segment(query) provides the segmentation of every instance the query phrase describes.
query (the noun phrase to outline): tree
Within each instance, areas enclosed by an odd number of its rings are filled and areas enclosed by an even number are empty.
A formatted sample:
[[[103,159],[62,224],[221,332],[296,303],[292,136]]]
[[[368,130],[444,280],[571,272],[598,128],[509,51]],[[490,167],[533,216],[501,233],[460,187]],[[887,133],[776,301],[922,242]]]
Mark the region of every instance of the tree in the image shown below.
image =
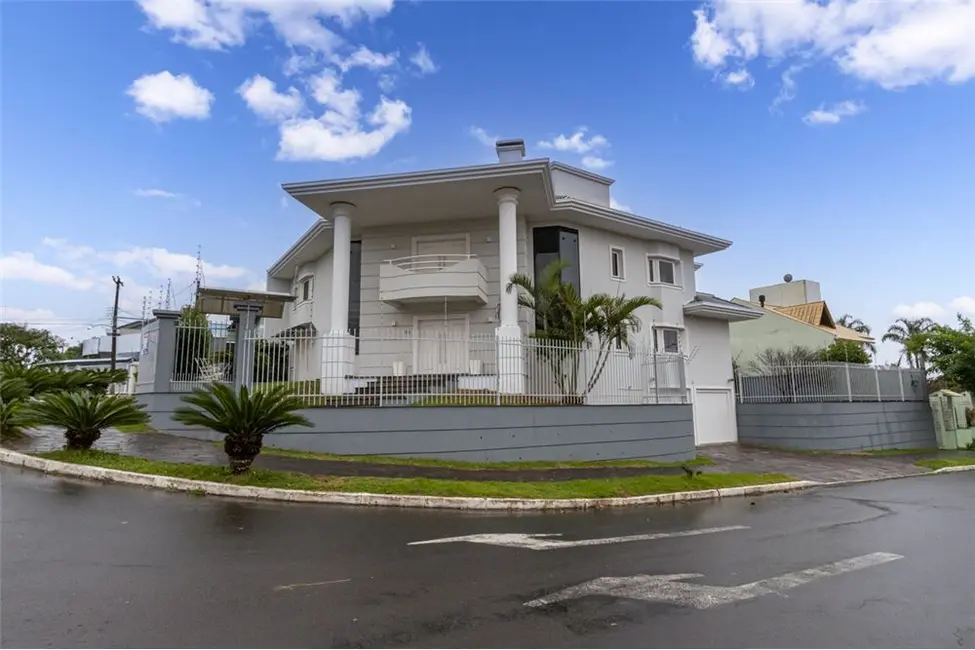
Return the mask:
[[[864,348],[862,344],[849,340],[837,339],[828,347],[820,351],[819,357],[822,361],[833,362],[842,362],[865,365],[870,363],[870,357]]]
[[[537,279],[524,274],[513,274],[509,280],[506,291],[518,290],[518,305],[534,312],[536,328],[529,336],[539,341],[538,354],[552,369],[553,377],[564,400],[572,402],[581,401],[596,385],[614,348],[631,350],[630,335],[639,330],[641,323],[636,313],[643,306],[661,307],[658,300],[645,296],[629,298],[623,295],[594,294],[583,301],[572,285],[562,281],[563,270],[568,266],[568,261],[556,260],[545,267]],[[591,361],[583,389],[579,390],[580,368],[584,358]]]
[[[927,340],[927,334],[935,325],[931,319],[927,318],[912,319],[898,318],[888,329],[881,339],[885,342],[894,342],[900,344],[903,349],[901,357],[906,358],[909,367],[927,371],[927,364],[925,348]]]
[[[958,314],[959,328],[954,328],[943,325],[935,325],[927,334],[927,345],[930,352],[930,364],[942,377],[949,388],[962,391],[968,391],[975,396],[975,327],[970,319]]]
[[[120,426],[144,424],[148,423],[149,417],[142,406],[132,397],[103,395],[86,391],[62,391],[43,394],[25,407],[25,415],[37,424],[64,428],[68,448],[79,449],[89,449],[100,436],[103,429]]]
[[[82,352],[83,346],[80,342],[78,344],[71,346],[66,347],[61,354],[61,359],[65,360],[69,360],[78,359],[82,357]]]
[[[871,336],[871,328],[860,319],[850,314],[844,314],[840,319],[836,321],[836,324],[853,330],[865,336]],[[874,343],[866,343],[866,347],[872,354],[876,354],[876,347]]]
[[[45,329],[12,323],[0,323],[0,362],[11,362],[23,366],[28,366],[47,361],[58,360],[65,345],[64,340]]]
[[[31,395],[26,381],[19,377],[0,376],[0,438],[15,438],[21,435],[23,429],[33,427],[34,423],[23,408]]]
[[[224,434],[224,446],[232,474],[241,474],[248,471],[254,459],[262,450],[263,436],[286,426],[312,426],[311,422],[297,411],[305,407],[302,398],[291,394],[289,386],[280,384],[269,388],[262,388],[251,392],[243,385],[238,392],[224,384],[215,382],[204,388],[198,388],[181,400],[190,406],[182,406],[175,409],[172,416],[174,420],[190,426],[201,426]]]

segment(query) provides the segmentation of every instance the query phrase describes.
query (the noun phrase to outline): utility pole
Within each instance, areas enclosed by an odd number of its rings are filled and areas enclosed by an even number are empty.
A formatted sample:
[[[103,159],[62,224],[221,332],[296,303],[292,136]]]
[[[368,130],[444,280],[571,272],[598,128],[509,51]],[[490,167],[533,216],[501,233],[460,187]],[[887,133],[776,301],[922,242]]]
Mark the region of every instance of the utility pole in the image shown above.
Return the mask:
[[[115,284],[115,291],[114,304],[112,313],[111,346],[111,351],[110,370],[116,371],[117,344],[118,334],[118,314],[120,289],[124,284],[119,276],[112,276],[112,279]]]

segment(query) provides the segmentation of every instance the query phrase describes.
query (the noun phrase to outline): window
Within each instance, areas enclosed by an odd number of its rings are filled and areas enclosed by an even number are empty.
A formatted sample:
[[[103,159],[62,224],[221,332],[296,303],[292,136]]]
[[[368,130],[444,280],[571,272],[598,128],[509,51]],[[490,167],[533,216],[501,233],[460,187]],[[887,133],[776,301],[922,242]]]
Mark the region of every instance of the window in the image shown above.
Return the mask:
[[[611,265],[611,278],[619,280],[625,280],[624,257],[624,253],[623,249],[614,247],[610,249]]]
[[[648,283],[653,284],[657,283],[677,286],[677,263],[671,260],[656,258],[648,256],[647,263]]]
[[[311,297],[311,279],[307,279],[302,282],[302,300],[305,301],[309,300]]]
[[[350,247],[349,299],[348,325],[350,333],[355,334],[355,355],[359,354],[360,346],[361,306],[361,267],[362,241],[352,241]]]
[[[313,296],[313,277],[309,275],[298,280],[295,286],[294,294],[296,301],[296,305],[311,300]]]
[[[655,345],[656,352],[669,353],[680,353],[680,331],[675,328],[656,328]]]
[[[572,286],[578,295],[581,291],[578,231],[558,226],[533,228],[533,269],[535,278],[539,278],[546,267],[554,261],[561,260],[568,264],[562,271],[561,280],[564,284]],[[536,329],[541,332],[542,326],[540,319],[536,319]]]

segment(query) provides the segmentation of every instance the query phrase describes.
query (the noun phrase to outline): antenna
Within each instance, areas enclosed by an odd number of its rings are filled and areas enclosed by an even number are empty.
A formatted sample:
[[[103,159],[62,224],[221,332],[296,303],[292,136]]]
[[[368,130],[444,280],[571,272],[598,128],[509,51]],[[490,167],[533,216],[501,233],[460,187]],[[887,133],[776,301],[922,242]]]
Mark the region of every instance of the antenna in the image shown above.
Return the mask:
[[[171,279],[167,279],[165,298],[165,309],[169,311],[172,307],[173,298],[172,289]]]
[[[194,304],[197,302],[203,278],[202,248],[199,244],[198,245],[196,261],[195,283]]]
[[[791,283],[793,279],[793,277],[790,273],[786,273],[783,279],[785,283]]]

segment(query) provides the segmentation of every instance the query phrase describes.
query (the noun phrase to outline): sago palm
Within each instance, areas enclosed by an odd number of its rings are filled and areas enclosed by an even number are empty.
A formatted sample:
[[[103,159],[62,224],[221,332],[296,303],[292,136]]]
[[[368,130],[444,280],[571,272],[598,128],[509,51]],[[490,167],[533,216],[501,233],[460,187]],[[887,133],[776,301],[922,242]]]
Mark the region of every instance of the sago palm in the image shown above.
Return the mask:
[[[14,377],[0,376],[0,438],[12,438],[19,437],[24,429],[35,425],[25,410],[25,406],[30,396],[30,391],[26,382],[21,377]]]
[[[37,398],[25,408],[25,415],[40,425],[54,426],[64,429],[68,448],[89,449],[100,436],[103,429],[129,425],[147,424],[150,418],[134,397],[122,396],[110,396],[84,391],[47,393]]]
[[[190,406],[182,406],[174,410],[172,419],[189,426],[205,427],[224,434],[224,447],[232,473],[239,474],[246,472],[262,448],[263,436],[284,427],[291,426],[312,426],[311,422],[297,411],[304,408],[304,401],[291,393],[287,385],[281,384],[265,389],[250,391],[243,385],[237,393],[226,384],[214,382],[203,388],[198,388],[181,400]]]

